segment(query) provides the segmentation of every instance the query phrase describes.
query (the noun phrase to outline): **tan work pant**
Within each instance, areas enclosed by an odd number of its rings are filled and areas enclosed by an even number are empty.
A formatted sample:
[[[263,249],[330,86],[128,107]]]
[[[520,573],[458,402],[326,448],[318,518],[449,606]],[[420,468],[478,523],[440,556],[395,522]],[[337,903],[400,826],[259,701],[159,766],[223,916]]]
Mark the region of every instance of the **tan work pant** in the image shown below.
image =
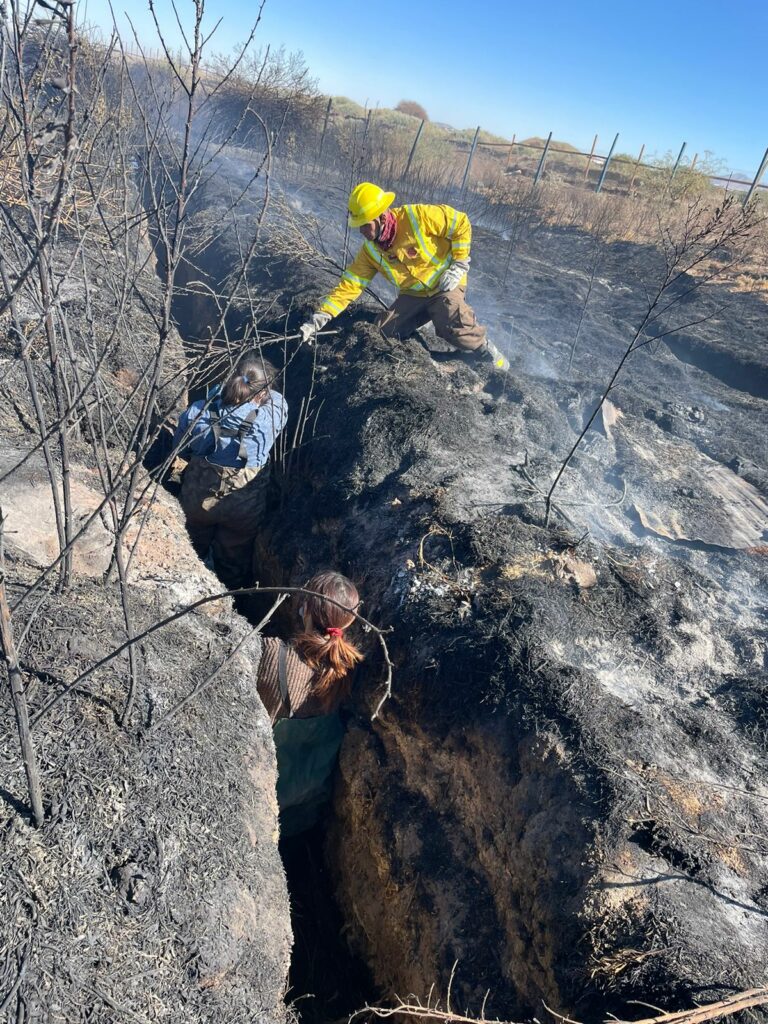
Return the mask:
[[[217,466],[202,458],[193,457],[184,474],[180,496],[180,501],[185,512],[187,528],[195,550],[201,558],[205,558],[211,548],[216,572],[228,589],[250,585],[253,547],[265,507],[267,474],[261,474],[258,468],[242,468]]]
[[[474,311],[465,301],[465,288],[460,287],[447,292],[425,297],[401,294],[390,308],[380,315],[375,323],[387,337],[405,338],[421,326],[432,320],[437,335],[451,345],[464,350],[475,350],[482,346],[486,339],[486,328],[478,324]]]

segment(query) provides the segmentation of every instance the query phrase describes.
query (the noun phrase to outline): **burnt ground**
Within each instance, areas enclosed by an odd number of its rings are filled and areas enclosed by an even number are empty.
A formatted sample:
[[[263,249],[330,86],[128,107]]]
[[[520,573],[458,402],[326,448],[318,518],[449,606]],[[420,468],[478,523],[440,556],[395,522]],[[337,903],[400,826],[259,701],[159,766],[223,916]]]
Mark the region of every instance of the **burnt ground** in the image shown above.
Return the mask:
[[[95,518],[73,550],[73,584],[61,591],[54,578],[30,592],[59,552],[50,484],[41,451],[33,452],[37,429],[18,340],[7,316],[0,318],[0,503],[3,521],[2,567],[30,715],[35,716],[57,696],[63,698],[32,727],[46,814],[42,828],[32,827],[10,693],[4,681],[0,693],[0,1016],[3,1021],[113,1022],[117,1020],[266,1021],[282,1024],[287,1017],[283,999],[291,945],[288,898],[278,847],[274,752],[269,721],[254,687],[260,642],[227,600],[215,601],[147,636],[136,646],[137,681],[133,714],[123,723],[130,676],[126,654],[117,656],[62,697],[66,686],[121,645],[126,637],[120,591],[109,566],[115,538],[107,511]],[[113,467],[127,448],[156,338],[159,289],[151,264],[139,280],[123,322],[116,324],[113,288],[120,289],[119,253],[87,247],[85,262],[92,291],[88,303],[82,277],[64,282],[63,302],[76,366],[85,380],[99,352],[99,395],[103,403],[104,457]],[[160,491],[152,503],[141,504],[126,537],[132,547],[127,601],[137,633],[221,587],[192,551],[177,502]],[[75,529],[84,524],[105,497],[87,424],[71,432],[71,496]],[[159,404],[166,414],[185,392],[183,348],[172,334]],[[44,347],[30,345],[30,369],[50,423],[55,406]],[[69,260],[76,247],[62,229],[59,250]],[[177,706],[213,676],[202,696]],[[34,323],[35,308],[21,308],[22,321]],[[153,486],[143,475],[139,489]]]
[[[154,729],[150,727],[220,663],[210,651],[248,638],[245,625],[221,609],[207,621],[182,620],[143,646],[141,659],[142,711],[149,710],[150,725],[136,738],[117,725],[114,712],[124,701],[126,667],[121,659],[64,700],[36,731],[47,823],[37,832],[29,824],[12,714],[3,701],[2,799],[4,992],[8,992],[23,963],[19,1020],[115,1021],[115,1014],[140,1014],[142,1019],[229,1020],[283,1020],[280,1003],[289,947],[286,895],[274,837],[274,811],[267,784],[274,769],[267,721],[250,682],[259,651],[252,640],[222,673],[220,689],[208,691],[206,705]],[[121,643],[121,611],[115,592],[83,579],[71,593],[47,600],[25,646],[24,670],[29,699],[37,709],[81,670]],[[154,621],[156,609],[146,586],[136,588],[134,612],[142,626]],[[17,999],[9,1001],[16,1020]]]
[[[328,563],[358,580],[370,618],[392,628],[393,696],[371,724],[385,672],[374,640],[361,635],[369,658],[354,690],[328,833],[286,863],[306,887],[293,901],[309,967],[300,985],[317,992],[318,971],[326,975],[314,1017],[343,1015],[371,985],[376,998],[445,991],[455,963],[454,1002],[501,1017],[538,1016],[542,1000],[583,1020],[645,1013],[632,998],[673,1009],[766,981],[768,863],[766,859],[764,529],[765,316],[760,298],[711,287],[703,296],[717,315],[679,339],[655,343],[633,360],[608,417],[591,433],[558,495],[560,513],[545,528],[540,494],[591,408],[658,270],[658,255],[649,247],[616,245],[604,252],[570,374],[566,366],[587,285],[590,239],[576,233],[539,231],[514,251],[506,284],[499,272],[508,244],[480,227],[474,249],[470,298],[514,363],[512,380],[505,383],[436,352],[429,336],[388,343],[370,326],[376,307],[365,302],[337,323],[342,332],[313,351],[275,345],[269,351],[286,369],[292,418],[276,463],[274,503],[257,552],[260,582],[294,583]],[[118,1014],[182,1020],[281,1019],[289,923],[276,843],[269,728],[252,686],[259,651],[249,645],[227,660],[247,628],[226,606],[187,619],[141,646],[142,683],[133,730],[118,728],[127,670],[121,663],[60,705],[39,736],[49,823],[32,835],[23,818],[23,779],[6,699],[2,818],[4,878],[3,993],[25,972],[10,1013],[44,1008],[66,1019],[111,1020]],[[24,669],[34,707],[121,639],[119,595],[101,576],[109,543],[103,523],[75,559],[78,584],[67,597],[49,593],[27,635]],[[178,508],[162,497],[139,565],[133,611],[142,626],[215,586],[182,538]],[[294,261],[282,216],[267,220],[263,253],[251,278],[268,327],[297,324],[330,280],[322,260]],[[39,459],[3,485],[2,505],[17,519],[7,537],[8,585],[15,600],[51,557],[51,518]],[[9,464],[16,464],[34,430],[12,338],[3,334],[3,427]],[[137,317],[135,334],[109,364],[109,388],[130,394],[152,327]],[[317,187],[300,194],[332,242],[343,191]],[[94,507],[97,491],[86,445],[76,450],[77,515]],[[163,729],[153,723],[224,661],[218,684]],[[232,266],[235,241],[226,231],[205,253],[212,279]],[[175,310],[186,336],[205,336],[205,310],[199,299]],[[229,194],[199,194],[210,224]],[[340,963],[343,949],[367,964],[373,982]],[[301,928],[314,915],[322,922],[319,941]],[[242,336],[247,314],[242,308],[229,325]],[[328,879],[335,906],[319,891]],[[302,433],[302,399],[311,416]],[[108,294],[98,320],[109,320]]]
[[[529,1013],[541,996],[571,1008],[593,988],[657,1003],[761,980],[766,926],[764,830],[764,721],[756,710],[766,689],[761,660],[766,628],[756,609],[742,608],[736,616],[721,588],[728,577],[757,589],[765,566],[754,554],[693,551],[669,558],[639,542],[619,548],[600,545],[571,530],[545,530],[520,499],[469,517],[470,502],[499,501],[499,436],[516,436],[521,403],[484,408],[471,370],[455,369],[442,395],[435,367],[417,342],[397,348],[364,327],[323,355],[324,434],[278,522],[265,534],[264,545],[298,576],[310,565],[337,564],[361,581],[369,617],[394,627],[395,696],[373,733],[350,734],[332,844],[343,864],[342,901],[364,916],[357,939],[375,963],[385,948],[379,979],[404,990],[385,933],[405,931],[390,943],[410,951],[400,969],[421,994],[459,958],[475,1000],[485,986],[498,993],[505,974],[511,988],[495,1011],[507,1012],[522,988]],[[401,922],[382,922],[372,885],[387,914],[387,892],[404,890]],[[519,956],[537,966],[510,965],[498,934],[518,933]],[[424,913],[440,919],[433,945],[424,950]],[[525,926],[503,921],[517,902],[529,911]],[[461,916],[485,904],[482,929]],[[376,688],[360,693],[361,706],[372,707]],[[613,974],[613,965],[629,955],[630,966]]]
[[[429,351],[430,337],[387,342],[371,326],[365,303],[335,322],[341,334],[291,356],[286,386],[295,411],[314,383],[315,430],[294,460],[283,459],[280,496],[261,539],[260,581],[298,582],[319,565],[332,564],[359,580],[368,616],[394,630],[387,641],[395,668],[393,697],[371,725],[383,673],[373,642],[344,746],[327,853],[350,947],[367,961],[382,992],[426,996],[432,984],[444,992],[456,960],[455,1002],[477,1009],[489,988],[488,1014],[535,1014],[546,1003],[588,1019],[610,1010],[627,1016],[632,998],[671,1008],[764,982],[768,936],[765,757],[765,393],[765,315],[761,298],[710,286],[697,300],[720,312],[675,345],[658,342],[634,357],[613,400],[615,415],[591,432],[557,495],[562,514],[545,528],[540,493],[580,429],[641,310],[644,291],[660,269],[652,247],[614,245],[605,253],[569,376],[567,360],[585,292],[588,237],[542,231],[515,255],[503,290],[497,265],[506,243],[479,231],[469,295],[514,363],[510,382]],[[253,282],[292,327],[321,294],[329,275],[273,256],[254,266]],[[302,204],[327,211],[329,193],[306,188]],[[227,266],[224,240],[211,265]]]

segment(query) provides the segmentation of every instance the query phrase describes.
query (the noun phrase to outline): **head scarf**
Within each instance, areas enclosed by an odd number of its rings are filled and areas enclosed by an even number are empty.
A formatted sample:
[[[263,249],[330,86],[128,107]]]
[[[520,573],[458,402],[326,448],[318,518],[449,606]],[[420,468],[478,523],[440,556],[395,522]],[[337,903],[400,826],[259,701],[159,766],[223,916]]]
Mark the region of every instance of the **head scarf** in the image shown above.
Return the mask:
[[[376,240],[377,244],[381,249],[386,250],[390,248],[394,240],[397,226],[397,221],[395,215],[391,210],[386,210],[382,216],[383,222],[377,239]]]

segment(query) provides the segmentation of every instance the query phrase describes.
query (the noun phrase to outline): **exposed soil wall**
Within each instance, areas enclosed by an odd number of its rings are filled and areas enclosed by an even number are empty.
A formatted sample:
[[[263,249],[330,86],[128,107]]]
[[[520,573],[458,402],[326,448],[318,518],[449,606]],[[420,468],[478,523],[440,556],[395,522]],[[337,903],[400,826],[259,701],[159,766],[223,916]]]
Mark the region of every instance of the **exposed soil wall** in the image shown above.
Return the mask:
[[[459,990],[477,1008],[489,989],[491,1007],[524,1016],[533,1008],[523,994],[537,993],[551,1005],[559,1004],[573,961],[573,947],[580,937],[574,897],[582,889],[587,872],[581,858],[590,838],[575,791],[562,773],[562,753],[544,737],[514,742],[501,720],[470,728],[437,744],[416,726],[383,728],[374,735],[362,727],[351,730],[344,748],[330,848],[339,873],[343,907],[355,923],[352,933],[356,948],[370,957],[371,946],[378,952],[374,962],[377,980],[386,992],[426,994],[436,979],[446,979],[456,961]]]
[[[471,500],[493,502],[503,469],[495,439],[516,435],[528,401],[484,403],[474,372],[459,366],[444,376],[417,343],[390,344],[365,327],[323,350],[320,389],[325,401],[324,433],[304,478],[293,482],[291,506],[262,538],[266,552],[280,551],[295,580],[311,565],[333,563],[362,580],[368,615],[393,626],[394,697],[373,727],[363,717],[378,697],[372,679],[359,694],[359,721],[345,742],[329,852],[352,940],[387,990],[425,995],[433,982],[444,987],[457,959],[456,1000],[476,1007],[491,987],[495,1014],[534,1013],[541,1001],[582,1015],[639,998],[667,1005],[764,980],[766,929],[763,764],[759,719],[745,709],[764,693],[760,623],[722,605],[713,580],[679,559],[666,560],[638,545],[618,552],[543,529],[520,505],[504,514],[466,516]],[[743,573],[758,585],[761,567],[750,554],[711,555],[712,572]],[[747,703],[723,702],[735,688]]]

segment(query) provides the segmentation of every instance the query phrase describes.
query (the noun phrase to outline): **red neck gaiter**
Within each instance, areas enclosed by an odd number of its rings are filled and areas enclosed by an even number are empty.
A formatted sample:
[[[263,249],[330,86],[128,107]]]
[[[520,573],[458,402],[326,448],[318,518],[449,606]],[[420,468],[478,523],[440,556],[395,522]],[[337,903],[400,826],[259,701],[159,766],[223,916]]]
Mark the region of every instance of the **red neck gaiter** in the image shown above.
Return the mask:
[[[390,209],[384,212],[384,222],[377,239],[376,243],[381,249],[386,250],[391,247],[395,237],[397,226],[397,221],[395,215]]]

